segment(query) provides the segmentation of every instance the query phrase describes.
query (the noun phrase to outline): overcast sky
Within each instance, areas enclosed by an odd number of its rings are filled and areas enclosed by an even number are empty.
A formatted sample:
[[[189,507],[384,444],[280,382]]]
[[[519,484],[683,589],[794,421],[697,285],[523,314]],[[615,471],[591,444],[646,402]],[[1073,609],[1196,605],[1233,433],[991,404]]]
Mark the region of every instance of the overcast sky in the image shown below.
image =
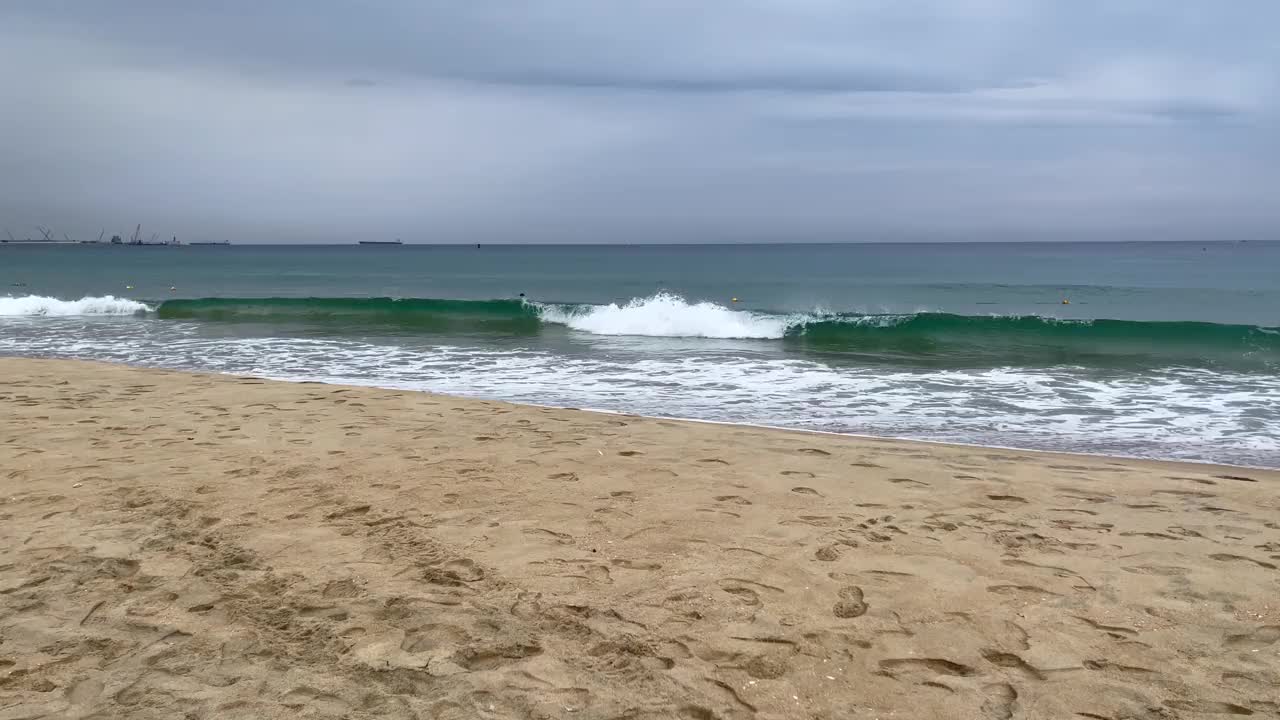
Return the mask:
[[[1275,0],[384,0],[110,0],[2,0],[0,14],[0,224],[23,238],[40,223],[79,238],[132,231],[241,242],[334,242],[401,237],[407,242],[544,242],[1133,239],[1280,239],[1280,3]]]

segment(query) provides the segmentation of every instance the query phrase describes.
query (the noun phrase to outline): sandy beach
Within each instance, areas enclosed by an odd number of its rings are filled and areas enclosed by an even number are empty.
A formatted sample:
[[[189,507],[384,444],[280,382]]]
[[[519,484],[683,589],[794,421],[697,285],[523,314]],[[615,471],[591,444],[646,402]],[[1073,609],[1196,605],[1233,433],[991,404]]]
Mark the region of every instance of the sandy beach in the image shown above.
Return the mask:
[[[0,358],[0,720],[27,718],[993,718],[1177,718],[1280,715],[1280,472],[840,437],[517,406],[416,393],[181,373],[66,361]]]

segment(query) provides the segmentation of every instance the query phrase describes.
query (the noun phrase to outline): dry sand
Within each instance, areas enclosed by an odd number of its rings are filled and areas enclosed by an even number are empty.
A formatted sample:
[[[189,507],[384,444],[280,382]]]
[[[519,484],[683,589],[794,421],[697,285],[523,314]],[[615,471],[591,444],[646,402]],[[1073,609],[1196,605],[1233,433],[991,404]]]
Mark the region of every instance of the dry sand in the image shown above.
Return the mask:
[[[2,359],[0,374],[0,717],[191,718],[1170,718],[1280,714],[1280,473],[825,436],[514,406],[405,392],[262,381],[71,362]]]

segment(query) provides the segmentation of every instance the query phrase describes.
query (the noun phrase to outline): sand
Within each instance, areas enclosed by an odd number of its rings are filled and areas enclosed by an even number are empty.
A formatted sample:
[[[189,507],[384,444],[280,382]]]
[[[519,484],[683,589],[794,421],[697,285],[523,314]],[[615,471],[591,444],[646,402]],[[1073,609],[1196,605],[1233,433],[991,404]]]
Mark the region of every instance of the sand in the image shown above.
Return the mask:
[[[190,374],[65,361],[0,360],[0,719],[29,718],[1168,718],[1280,714],[1280,472],[839,437],[516,406],[415,393]]]

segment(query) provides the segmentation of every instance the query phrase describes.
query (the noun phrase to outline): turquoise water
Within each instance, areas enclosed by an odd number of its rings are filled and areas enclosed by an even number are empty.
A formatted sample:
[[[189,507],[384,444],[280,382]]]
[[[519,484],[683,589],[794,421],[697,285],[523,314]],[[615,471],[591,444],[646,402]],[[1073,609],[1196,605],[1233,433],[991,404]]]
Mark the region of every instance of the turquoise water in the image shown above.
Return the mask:
[[[986,444],[1280,466],[1280,243],[674,246],[278,246],[166,247],[0,246],[0,353],[105,359],[148,365],[420,389],[519,401],[714,420]]]
[[[1280,324],[1280,243],[1211,243],[1206,245],[1162,243],[665,246],[386,246],[70,247],[0,246],[0,293],[21,282],[23,291],[66,298],[112,294],[151,299],[217,297],[380,297],[488,300],[513,297],[522,292],[536,300],[559,303],[610,303],[667,291],[689,299],[728,303],[736,296],[747,310],[894,313],[924,310],[961,315],[1036,314],[1070,318],[1194,321],[1271,326]]]

